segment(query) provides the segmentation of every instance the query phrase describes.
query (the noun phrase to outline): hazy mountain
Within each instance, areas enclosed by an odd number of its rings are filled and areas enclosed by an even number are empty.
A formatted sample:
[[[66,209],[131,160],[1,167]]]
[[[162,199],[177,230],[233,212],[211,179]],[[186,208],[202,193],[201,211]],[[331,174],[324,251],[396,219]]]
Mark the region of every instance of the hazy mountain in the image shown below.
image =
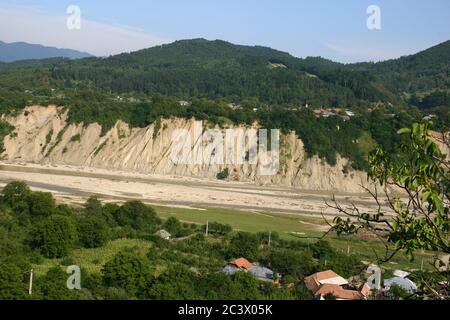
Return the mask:
[[[70,49],[61,49],[53,47],[48,47],[37,44],[31,44],[23,42],[7,43],[0,41],[0,62],[12,62],[21,60],[42,59],[58,57],[73,59],[78,59],[93,56],[88,53],[78,51]]]

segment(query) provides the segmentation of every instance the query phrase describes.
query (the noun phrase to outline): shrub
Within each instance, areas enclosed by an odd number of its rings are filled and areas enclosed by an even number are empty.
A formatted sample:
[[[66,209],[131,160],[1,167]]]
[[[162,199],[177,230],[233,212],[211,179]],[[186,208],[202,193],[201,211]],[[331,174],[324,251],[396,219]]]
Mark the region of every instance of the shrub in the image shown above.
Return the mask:
[[[220,172],[216,175],[217,179],[222,180],[224,180],[228,178],[229,176],[229,170],[230,169],[226,168]]]
[[[79,134],[75,134],[77,135],[72,136],[70,140],[70,142],[79,142],[81,139],[81,135]]]

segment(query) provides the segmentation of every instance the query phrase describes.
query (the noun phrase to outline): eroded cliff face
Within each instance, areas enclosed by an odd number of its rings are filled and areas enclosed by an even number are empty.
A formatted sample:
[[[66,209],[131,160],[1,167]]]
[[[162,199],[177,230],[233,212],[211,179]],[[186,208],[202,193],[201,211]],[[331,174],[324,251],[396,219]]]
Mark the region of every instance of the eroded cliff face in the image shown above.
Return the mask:
[[[15,117],[3,117],[15,127],[15,131],[4,139],[5,150],[1,156],[3,160],[11,162],[26,162],[46,164],[82,166],[97,168],[148,173],[202,177],[215,179],[218,172],[222,171],[225,167],[229,168],[230,175],[229,179],[237,181],[253,182],[257,184],[285,186],[314,190],[335,190],[349,192],[361,192],[361,185],[367,185],[367,175],[362,172],[352,172],[345,174],[342,168],[347,164],[348,160],[339,158],[336,166],[330,166],[316,157],[306,158],[302,141],[297,138],[294,133],[282,136],[280,140],[280,167],[277,175],[261,175],[259,170],[262,166],[260,162],[252,166],[246,162],[241,165],[216,165],[209,162],[189,165],[174,163],[171,156],[175,142],[172,137],[176,129],[187,129],[194,138],[195,120],[177,119],[162,119],[160,125],[153,124],[145,128],[130,128],[127,124],[120,121],[102,137],[100,125],[67,124],[67,109],[55,107],[31,106]],[[223,133],[226,129],[220,129]]]

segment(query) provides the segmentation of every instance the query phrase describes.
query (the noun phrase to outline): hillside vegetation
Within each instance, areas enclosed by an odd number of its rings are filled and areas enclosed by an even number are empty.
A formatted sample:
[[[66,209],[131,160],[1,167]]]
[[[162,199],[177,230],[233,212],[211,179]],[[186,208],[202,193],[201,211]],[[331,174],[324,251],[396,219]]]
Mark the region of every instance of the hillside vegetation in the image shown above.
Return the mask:
[[[317,155],[334,165],[338,153],[350,159],[355,169],[367,169],[367,152],[377,145],[392,151],[397,142],[395,136],[395,131],[431,113],[435,114],[436,130],[447,130],[450,122],[448,99],[445,95],[449,87],[448,81],[450,41],[415,55],[381,63],[344,65],[318,57],[300,59],[283,52],[263,47],[240,46],[217,40],[194,39],[181,41],[140,51],[103,58],[89,58],[73,61],[65,59],[32,60],[0,65],[0,113],[18,112],[26,105],[52,103],[70,108],[69,121],[88,124],[96,121],[101,124],[105,133],[120,119],[135,127],[144,127],[160,118],[178,117],[195,118],[221,124],[232,122],[250,124],[257,120],[265,129],[277,128],[286,131],[295,130],[304,143],[308,154]],[[316,119],[312,108],[337,108],[334,117]],[[343,109],[350,109],[357,115],[350,119],[344,115]],[[241,107],[233,111],[228,103],[235,103]],[[187,100],[189,105],[179,105],[178,100]]]

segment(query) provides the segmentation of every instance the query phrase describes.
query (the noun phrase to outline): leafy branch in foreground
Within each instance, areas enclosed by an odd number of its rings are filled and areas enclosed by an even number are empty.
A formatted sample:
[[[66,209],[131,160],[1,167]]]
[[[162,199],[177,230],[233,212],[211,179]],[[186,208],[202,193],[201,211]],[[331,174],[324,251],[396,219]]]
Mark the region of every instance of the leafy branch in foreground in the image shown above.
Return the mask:
[[[377,205],[375,212],[364,212],[355,205],[348,207],[343,207],[333,198],[332,204],[326,204],[337,211],[341,215],[334,218],[331,228],[339,235],[346,234],[355,234],[363,230],[374,234],[384,243],[386,250],[384,257],[377,257],[380,264],[389,261],[402,250],[413,260],[414,253],[420,250],[431,250],[450,254],[449,232],[450,228],[449,212],[450,194],[449,169],[450,163],[447,155],[443,154],[437,142],[443,146],[442,150],[449,149],[449,139],[447,134],[442,134],[442,138],[433,137],[431,130],[432,122],[425,122],[420,124],[416,123],[410,128],[400,129],[397,134],[407,136],[406,142],[402,144],[398,154],[391,154],[379,148],[369,155],[370,170],[368,174],[369,180],[382,187],[384,197],[380,197],[377,186],[372,190],[366,189],[376,201]],[[444,296],[448,296],[448,282],[445,291]],[[393,250],[389,244],[394,244]]]

